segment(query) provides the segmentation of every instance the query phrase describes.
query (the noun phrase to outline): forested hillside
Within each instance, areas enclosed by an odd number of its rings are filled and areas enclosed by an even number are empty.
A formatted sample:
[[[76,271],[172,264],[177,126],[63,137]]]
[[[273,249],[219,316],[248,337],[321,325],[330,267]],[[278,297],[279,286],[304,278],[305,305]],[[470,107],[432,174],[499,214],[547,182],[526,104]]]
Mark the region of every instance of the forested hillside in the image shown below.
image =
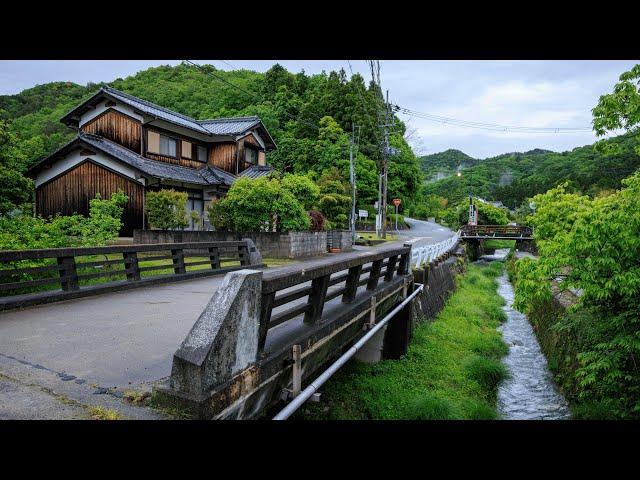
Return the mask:
[[[370,207],[377,198],[377,173],[380,156],[380,131],[372,128],[377,125],[377,112],[381,107],[382,97],[378,88],[367,84],[358,73],[348,79],[344,71],[307,75],[303,72],[293,74],[277,64],[264,74],[247,70],[223,71],[206,64],[201,70],[189,64],[151,68],[124,79],[115,79],[110,86],[184,114],[200,119],[228,116],[259,115],[278,144],[278,149],[268,154],[267,161],[279,171],[308,174],[314,179],[335,166],[348,185],[349,137],[353,124],[361,126],[356,166],[359,206]],[[18,175],[39,159],[51,153],[75,136],[75,132],[58,121],[63,115],[100,88],[99,84],[78,85],[70,82],[55,82],[28,89],[16,95],[0,96],[0,123],[8,122],[8,133],[2,137],[0,166]],[[389,141],[398,153],[389,162],[389,198],[403,198],[403,207],[409,209],[415,204],[422,179],[417,159],[404,138],[405,125],[397,118],[396,132]],[[15,204],[29,202],[31,191],[10,200]],[[23,185],[21,177],[10,180],[12,184]],[[14,188],[18,193],[25,188]]]
[[[633,150],[637,144],[632,135],[627,134],[607,140],[607,144],[619,146],[615,154],[606,154],[592,145],[578,147],[570,151],[559,153],[538,149],[523,153],[511,153],[481,160],[472,158],[462,152],[452,150],[420,158],[421,166],[426,177],[432,176],[437,172],[450,172],[450,177],[426,183],[423,188],[424,195],[434,195],[445,198],[452,202],[458,202],[470,192],[485,199],[502,201],[508,208],[516,209],[528,198],[532,197],[568,180],[570,187],[587,195],[594,196],[605,190],[620,188],[621,180],[640,168],[640,156]],[[458,168],[462,171],[460,177],[454,174]]]

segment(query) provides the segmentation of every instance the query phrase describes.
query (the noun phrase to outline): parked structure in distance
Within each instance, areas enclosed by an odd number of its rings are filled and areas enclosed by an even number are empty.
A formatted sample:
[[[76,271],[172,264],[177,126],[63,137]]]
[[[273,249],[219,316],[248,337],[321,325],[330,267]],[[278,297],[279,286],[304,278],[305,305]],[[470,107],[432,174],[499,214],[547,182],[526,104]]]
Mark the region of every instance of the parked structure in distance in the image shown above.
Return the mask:
[[[120,188],[130,197],[123,215],[123,227],[119,235],[131,236],[134,228],[149,228],[143,214],[146,191],[170,188],[188,193],[187,214],[194,210],[204,219],[204,211],[208,202],[225,195],[233,182],[241,176],[256,178],[269,173],[273,169],[266,164],[265,153],[276,148],[275,143],[260,119],[256,116],[197,120],[106,86],[62,118],[63,123],[78,130],[78,136],[53,154],[34,165],[27,173],[35,180],[36,193],[35,204],[37,214],[47,217],[59,213],[65,215],[76,213],[88,215],[90,200],[99,192],[105,199]],[[192,223],[187,229],[210,228],[207,221],[203,226]]]

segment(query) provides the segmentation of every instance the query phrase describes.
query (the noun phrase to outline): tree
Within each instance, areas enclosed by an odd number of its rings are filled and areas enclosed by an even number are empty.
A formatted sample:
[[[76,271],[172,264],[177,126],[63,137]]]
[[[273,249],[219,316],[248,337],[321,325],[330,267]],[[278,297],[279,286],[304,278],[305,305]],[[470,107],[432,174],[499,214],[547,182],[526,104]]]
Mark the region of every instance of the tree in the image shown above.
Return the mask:
[[[598,136],[602,136],[611,131],[623,129],[637,136],[640,123],[640,64],[636,64],[631,70],[620,75],[619,82],[614,87],[612,93],[601,96],[596,107],[592,110],[594,130]],[[600,141],[597,146],[602,150],[611,153],[618,153],[619,151],[614,144]],[[636,146],[636,153],[640,156],[640,146]]]
[[[108,241],[117,237],[123,225],[122,218],[123,210],[129,199],[121,189],[111,195],[110,199],[102,199],[100,193],[96,194],[95,198],[90,200],[90,211],[88,219],[81,224],[80,231],[83,238],[83,244],[88,245],[104,245]]]
[[[188,226],[189,222],[186,212],[186,203],[189,195],[185,192],[180,192],[173,189],[163,189],[156,191],[150,191],[146,193],[145,200],[145,211],[150,226],[161,230],[182,229]]]
[[[1,181],[0,194],[0,215],[5,215],[17,208],[22,207],[28,211],[33,189],[33,181],[22,174],[24,167],[24,160],[20,153],[16,148],[16,136],[10,132],[8,123],[4,121],[0,121],[0,177]]]
[[[240,178],[234,182],[226,197],[216,202],[212,202],[208,210],[210,222],[237,232],[268,231],[286,231],[306,230],[310,227],[311,221],[302,203],[296,199],[289,189],[285,188],[277,177],[262,177],[257,179]],[[300,184],[289,180],[293,184]]]
[[[326,218],[328,228],[346,228],[348,224],[348,213],[350,212],[351,204],[350,188],[348,184],[342,181],[342,177],[339,171],[336,167],[332,167],[324,172],[317,182],[320,188],[319,209]]]
[[[302,175],[286,174],[281,181],[281,186],[292,194],[302,205],[305,210],[310,210],[317,206],[316,205],[320,192],[319,187],[307,176]]]

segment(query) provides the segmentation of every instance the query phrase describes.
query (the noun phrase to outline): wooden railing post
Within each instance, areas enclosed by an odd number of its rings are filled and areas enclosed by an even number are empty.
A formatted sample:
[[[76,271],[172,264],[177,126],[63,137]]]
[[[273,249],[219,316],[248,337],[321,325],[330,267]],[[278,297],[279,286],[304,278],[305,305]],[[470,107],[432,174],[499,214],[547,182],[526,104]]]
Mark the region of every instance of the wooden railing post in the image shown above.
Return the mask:
[[[141,277],[140,278],[140,273],[137,252],[123,252],[123,257],[125,265],[126,275],[127,281],[139,281]]]
[[[311,289],[308,299],[308,307],[304,317],[304,322],[310,324],[316,323],[321,317],[330,280],[330,274],[312,280]]]
[[[274,302],[276,292],[270,292],[272,293],[263,294],[261,301],[261,308],[259,328],[258,355],[262,353],[265,345]]]
[[[186,273],[186,269],[184,263],[184,249],[172,249],[171,252],[173,258],[172,259],[175,274],[182,274]]]
[[[357,291],[361,273],[362,269],[362,265],[358,265],[349,269],[347,277],[345,284],[345,288],[344,292],[342,296],[342,302],[347,303],[352,302],[355,298]]]
[[[61,279],[61,286],[63,291],[79,290],[79,286],[76,267],[75,257],[71,256],[67,256],[63,257],[57,257],[57,263],[63,268],[58,271]]]
[[[405,253],[400,256],[400,262],[398,268],[398,275],[405,275],[409,273],[410,255],[410,251],[406,253]],[[409,245],[404,245],[407,246],[411,246]]]
[[[215,247],[210,247],[208,248],[209,256],[211,264],[211,268],[215,270],[220,268],[219,249],[220,248],[213,246]]]
[[[372,262],[372,265],[369,278],[367,284],[367,290],[374,290],[377,286],[383,262],[383,259]]]
[[[388,282],[392,280],[398,258],[397,254],[389,258],[387,267],[386,272],[384,277],[384,281]]]
[[[238,246],[238,251],[240,262],[241,265],[244,266],[249,265],[249,253],[247,244],[242,245]]]

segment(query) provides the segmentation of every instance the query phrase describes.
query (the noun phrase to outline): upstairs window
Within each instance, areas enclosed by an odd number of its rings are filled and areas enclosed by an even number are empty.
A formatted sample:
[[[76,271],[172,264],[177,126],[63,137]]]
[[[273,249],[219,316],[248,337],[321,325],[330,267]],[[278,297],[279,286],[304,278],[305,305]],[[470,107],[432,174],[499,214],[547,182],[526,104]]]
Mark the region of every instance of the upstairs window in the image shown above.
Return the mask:
[[[206,147],[202,146],[197,146],[197,160],[202,162],[206,162],[207,160],[206,155],[207,157],[207,151]]]
[[[148,131],[148,142],[147,151],[151,153],[161,154],[162,155],[176,157],[177,147],[177,143],[175,139],[158,133],[153,131]]]
[[[176,157],[176,140],[167,136],[160,134],[160,154],[167,156]]]
[[[191,159],[192,157],[192,143],[188,141],[182,140],[181,143],[181,156],[184,158]]]
[[[246,147],[245,150],[245,162],[248,163],[256,165],[258,161],[258,152],[257,150],[252,148]]]

